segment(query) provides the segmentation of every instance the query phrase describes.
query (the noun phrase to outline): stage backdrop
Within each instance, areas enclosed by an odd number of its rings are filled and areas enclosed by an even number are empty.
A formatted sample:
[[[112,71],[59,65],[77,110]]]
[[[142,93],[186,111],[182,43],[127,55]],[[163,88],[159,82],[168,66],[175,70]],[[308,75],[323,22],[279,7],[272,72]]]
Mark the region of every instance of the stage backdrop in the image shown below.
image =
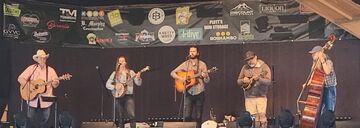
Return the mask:
[[[91,7],[85,7],[46,3],[33,1],[27,2],[16,0],[5,0],[4,6],[4,21],[3,30],[5,39],[25,43],[48,44],[73,47],[98,47],[111,48],[134,47],[168,46],[197,44],[201,45],[216,44],[240,44],[246,42],[255,43],[261,41],[305,40],[318,39],[322,39],[330,33],[334,33],[340,36],[345,32],[339,28],[328,22],[323,18],[318,15],[307,10],[294,0],[270,0],[263,2],[252,0],[242,1],[236,0],[167,4],[107,6]]]
[[[149,118],[156,117],[177,117],[179,112],[181,97],[181,93],[177,93],[175,98],[173,79],[170,76],[170,71],[183,61],[188,54],[188,46],[137,48],[115,49],[83,48],[75,48],[57,47],[46,45],[30,45],[5,42],[11,45],[11,82],[10,115],[20,111],[20,107],[19,86],[16,80],[18,75],[29,65],[35,63],[32,58],[38,48],[42,48],[50,53],[48,64],[56,69],[58,74],[70,73],[74,76],[68,81],[62,81],[59,87],[55,90],[55,94],[59,99],[59,111],[68,111],[80,121],[89,121],[92,119],[99,119],[101,116],[101,97],[104,96],[104,118],[111,119],[112,115],[112,98],[104,87],[103,83],[114,69],[115,62],[117,55],[123,55],[127,56],[132,69],[137,71],[147,65],[152,67],[151,71],[143,73],[143,86],[135,88],[136,112],[137,120],[145,121]],[[243,91],[236,83],[237,78],[241,67],[245,62],[243,60],[243,54],[248,50],[253,50],[258,54],[259,58],[263,60],[270,66],[273,71],[275,83],[270,89],[268,96],[268,107],[267,116],[276,116],[282,108],[289,108],[294,114],[296,111],[296,100],[302,85],[309,74],[312,61],[310,56],[307,52],[314,46],[319,44],[322,45],[324,41],[317,41],[313,42],[298,42],[268,43],[262,44],[258,43],[202,46],[199,47],[201,59],[205,61],[208,67],[218,67],[219,71],[211,75],[211,81],[206,87],[206,99],[204,109],[204,120],[209,119],[209,112],[212,107],[220,122],[223,118],[223,114],[239,112],[244,110],[244,102]],[[333,49],[328,52],[333,61],[338,80],[338,85],[336,113],[337,116],[352,116],[354,121],[359,121],[360,115],[360,111],[358,108],[360,101],[356,97],[360,96],[358,87],[360,71],[360,60],[359,55],[360,48],[359,41],[355,40],[347,40],[345,41],[336,41]]]

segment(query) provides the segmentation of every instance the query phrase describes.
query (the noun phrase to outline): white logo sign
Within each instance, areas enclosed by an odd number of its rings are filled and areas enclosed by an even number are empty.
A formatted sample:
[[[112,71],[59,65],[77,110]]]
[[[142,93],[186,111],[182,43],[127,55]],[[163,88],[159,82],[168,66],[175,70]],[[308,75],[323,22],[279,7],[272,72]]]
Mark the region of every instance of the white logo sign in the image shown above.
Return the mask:
[[[159,8],[154,8],[152,9],[151,9],[148,15],[148,18],[150,22],[151,23],[156,25],[159,24],[163,22],[165,18],[165,14],[163,10]]]
[[[76,22],[77,12],[77,10],[66,9],[64,8],[59,8],[60,14],[60,21],[65,22]]]
[[[35,27],[39,24],[40,20],[40,18],[35,14],[23,14],[25,15],[21,16],[21,21],[23,25],[24,26],[31,27]]]
[[[173,41],[175,37],[176,34],[174,29],[170,26],[164,26],[160,28],[158,32],[158,37],[161,42],[165,43],[169,43]]]
[[[155,39],[154,32],[148,32],[148,31],[144,29],[145,30],[143,30],[139,33],[134,34],[136,35],[135,40],[136,42],[140,42],[142,44],[150,44],[150,42],[155,41]]]
[[[265,4],[267,5],[263,4],[260,4],[259,7],[259,12],[262,13],[273,13],[286,12],[286,4]]]
[[[254,15],[254,12],[252,8],[250,7],[245,3],[241,3],[235,7],[234,8],[230,10],[230,16],[234,16],[249,15]]]
[[[51,35],[50,32],[49,32],[46,30],[41,29],[34,31],[32,34],[32,38],[35,42],[42,43],[46,43],[51,39]]]
[[[104,30],[105,26],[105,22],[98,20],[100,21],[91,21],[87,22],[85,21],[81,21],[81,25],[83,29],[83,30],[92,31],[100,31]]]
[[[221,20],[209,20],[209,25],[204,25],[204,29],[206,30],[219,29],[228,29],[229,24],[228,26],[228,24],[224,24],[223,20],[219,19]]]
[[[12,38],[15,39],[19,39],[19,37],[21,34],[20,32],[14,24],[8,24],[7,28],[4,28],[3,31],[3,36],[6,37]]]

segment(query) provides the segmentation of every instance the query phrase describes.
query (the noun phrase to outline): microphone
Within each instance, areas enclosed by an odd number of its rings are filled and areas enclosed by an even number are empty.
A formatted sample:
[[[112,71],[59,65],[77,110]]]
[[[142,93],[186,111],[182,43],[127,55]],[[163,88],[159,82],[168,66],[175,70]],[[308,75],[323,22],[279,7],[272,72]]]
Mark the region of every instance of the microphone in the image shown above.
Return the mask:
[[[188,59],[192,56],[190,54],[186,56],[186,59]]]

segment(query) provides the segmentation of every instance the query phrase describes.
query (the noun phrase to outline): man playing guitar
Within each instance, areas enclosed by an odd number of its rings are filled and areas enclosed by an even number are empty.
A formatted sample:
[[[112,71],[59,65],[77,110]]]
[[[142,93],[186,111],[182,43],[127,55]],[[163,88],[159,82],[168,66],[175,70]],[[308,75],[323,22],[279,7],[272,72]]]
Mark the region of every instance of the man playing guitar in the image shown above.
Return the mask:
[[[126,116],[130,121],[130,124],[131,128],[135,128],[135,102],[133,96],[134,87],[134,83],[138,86],[142,85],[142,80],[140,76],[142,72],[135,73],[133,70],[129,69],[126,59],[124,56],[120,56],[117,58],[117,62],[115,67],[115,71],[113,72],[112,73],[107,81],[106,86],[107,89],[111,90],[115,99],[116,110],[118,115],[117,116],[118,122],[115,123],[120,127],[124,127],[124,120]],[[124,94],[120,94],[123,92],[124,90]]]
[[[45,92],[39,94],[33,99],[29,99],[31,98],[26,99],[24,99],[28,101],[29,108],[28,113],[29,120],[30,118],[31,127],[38,128],[47,128],[46,124],[49,118],[50,112],[50,108],[52,104],[52,102],[47,102],[43,101],[42,97],[44,96],[48,96],[49,97],[53,96],[53,89],[57,87],[58,87],[59,83],[58,77],[56,71],[51,67],[46,65],[46,62],[50,54],[46,54],[44,50],[40,49],[39,49],[35,55],[33,55],[33,60],[37,62],[37,64],[33,64],[29,66],[19,75],[18,80],[21,86],[20,87],[20,91],[25,90],[23,91],[29,92],[36,89],[34,86],[29,86],[31,85],[33,80],[38,80],[53,81],[48,84],[44,85],[46,86]]]
[[[171,75],[174,79],[183,81],[184,85],[186,89],[183,90],[185,94],[184,105],[184,112],[183,112],[185,119],[185,121],[194,121],[191,119],[192,115],[193,109],[195,109],[195,115],[197,124],[197,128],[200,128],[201,124],[201,119],[203,110],[203,106],[205,98],[205,93],[204,95],[205,87],[205,83],[209,83],[210,79],[207,71],[208,71],[206,64],[201,60],[199,59],[199,55],[198,48],[196,47],[190,47],[189,50],[189,54],[186,61],[182,63],[176,68],[171,72]],[[187,78],[181,77],[176,73],[180,72],[185,72],[195,72],[194,74],[202,73],[199,77],[195,78],[196,80],[195,84],[191,85],[186,84],[189,83]]]

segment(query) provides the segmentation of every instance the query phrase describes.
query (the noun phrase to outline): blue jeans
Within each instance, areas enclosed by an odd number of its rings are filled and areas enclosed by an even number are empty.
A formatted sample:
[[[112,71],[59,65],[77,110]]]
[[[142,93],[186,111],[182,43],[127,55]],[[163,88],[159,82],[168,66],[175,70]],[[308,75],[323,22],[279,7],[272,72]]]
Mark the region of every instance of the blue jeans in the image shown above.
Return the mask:
[[[336,103],[336,86],[331,86],[327,87],[324,87],[323,97],[322,102],[322,112],[326,110],[330,110],[334,112]]]
[[[50,114],[50,107],[46,108],[37,108],[29,107],[29,110],[28,117],[30,121],[31,128],[47,128],[47,122],[49,118]]]
[[[115,101],[116,105],[117,117],[118,121],[117,125],[122,128],[124,127],[126,117],[128,120],[129,118],[130,126],[131,128],[135,128],[135,102],[133,96],[134,95],[130,95],[126,94],[125,96],[118,98],[117,97]]]
[[[195,128],[200,128],[201,126],[202,119],[203,107],[205,99],[205,93],[203,92],[197,95],[192,95],[187,92],[186,93],[184,104],[185,104],[184,108],[184,111],[185,121],[194,121],[193,117],[192,119],[193,111],[195,115],[195,120],[197,123],[197,127]]]

